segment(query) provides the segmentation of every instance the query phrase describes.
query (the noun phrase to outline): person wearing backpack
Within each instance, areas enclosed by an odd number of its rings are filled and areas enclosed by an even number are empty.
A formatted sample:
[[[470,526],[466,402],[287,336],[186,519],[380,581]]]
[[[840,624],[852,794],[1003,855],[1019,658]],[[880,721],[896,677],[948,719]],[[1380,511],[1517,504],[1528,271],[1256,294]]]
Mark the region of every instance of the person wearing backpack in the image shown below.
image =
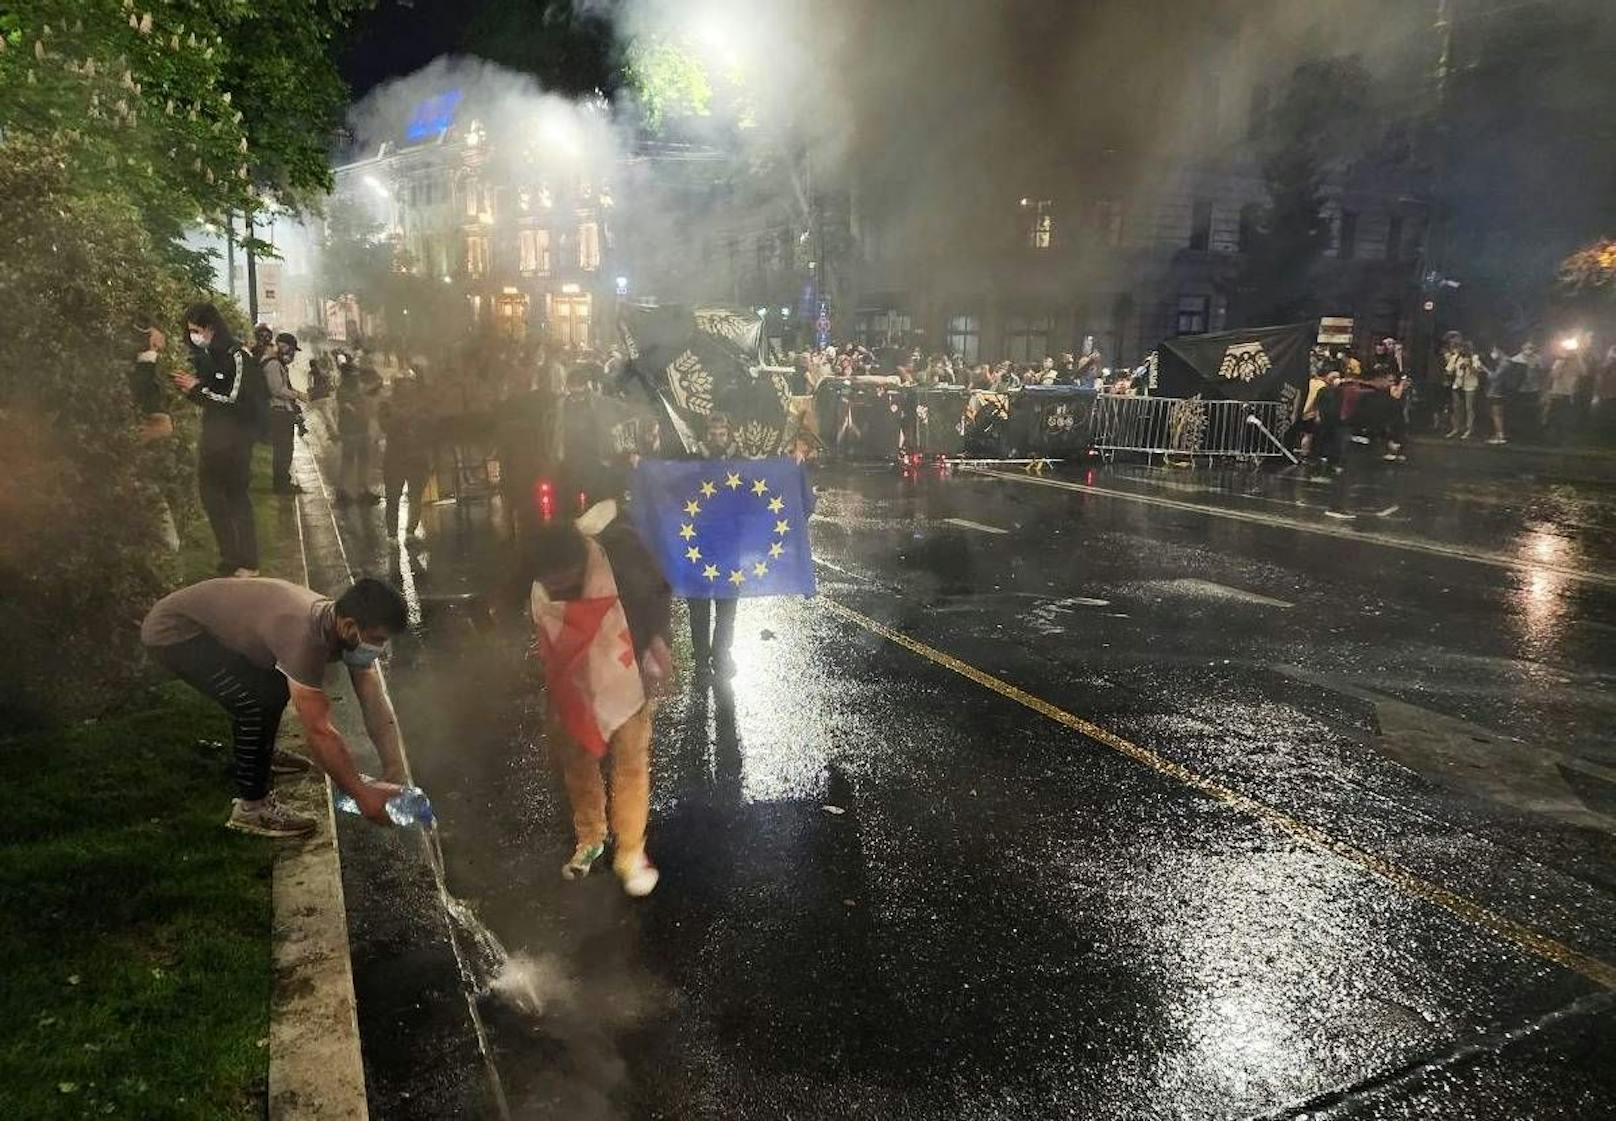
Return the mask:
[[[253,510],[249,491],[253,445],[268,434],[268,393],[259,366],[236,340],[216,307],[209,302],[188,307],[185,316],[192,372],[177,371],[171,376],[177,388],[203,409],[197,474],[200,498],[219,548],[219,575],[258,576],[259,560]]]

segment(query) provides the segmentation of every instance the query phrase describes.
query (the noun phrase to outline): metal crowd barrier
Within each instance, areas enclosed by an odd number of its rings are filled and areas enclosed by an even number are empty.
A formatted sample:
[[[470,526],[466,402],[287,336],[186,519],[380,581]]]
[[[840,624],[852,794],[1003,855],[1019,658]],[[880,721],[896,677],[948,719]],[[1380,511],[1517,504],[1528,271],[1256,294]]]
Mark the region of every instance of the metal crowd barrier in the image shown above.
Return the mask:
[[[1148,455],[1251,459],[1283,456],[1294,459],[1279,439],[1291,423],[1285,402],[1257,402],[1108,395],[1100,395],[1092,415],[1092,448],[1103,453],[1129,452]]]

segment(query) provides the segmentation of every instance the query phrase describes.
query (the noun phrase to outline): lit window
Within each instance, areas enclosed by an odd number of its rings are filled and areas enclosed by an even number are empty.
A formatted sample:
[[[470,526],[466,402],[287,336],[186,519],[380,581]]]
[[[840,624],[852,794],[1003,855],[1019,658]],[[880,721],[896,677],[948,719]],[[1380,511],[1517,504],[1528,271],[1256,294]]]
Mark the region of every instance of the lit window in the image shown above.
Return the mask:
[[[489,242],[487,236],[473,235],[466,238],[466,274],[473,278],[482,278],[487,276],[489,264]]]
[[[1027,235],[1028,245],[1035,249],[1047,249],[1051,247],[1053,226],[1052,203],[1048,200],[1027,201],[1029,216]]]
[[[593,222],[584,222],[579,225],[578,256],[579,267],[586,271],[597,270],[600,264],[600,248],[598,223]]]
[[[550,270],[550,250],[549,231],[545,229],[528,229],[519,230],[519,267],[522,274],[527,276],[548,274]]]

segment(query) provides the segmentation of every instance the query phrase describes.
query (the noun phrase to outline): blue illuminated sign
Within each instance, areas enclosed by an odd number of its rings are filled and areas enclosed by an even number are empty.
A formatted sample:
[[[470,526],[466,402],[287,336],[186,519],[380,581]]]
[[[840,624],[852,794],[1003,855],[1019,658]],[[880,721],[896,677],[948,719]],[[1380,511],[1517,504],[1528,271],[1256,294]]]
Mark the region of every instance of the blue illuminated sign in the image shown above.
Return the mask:
[[[430,139],[454,125],[456,111],[462,99],[462,93],[457,88],[419,102],[405,130],[405,140],[412,142]]]

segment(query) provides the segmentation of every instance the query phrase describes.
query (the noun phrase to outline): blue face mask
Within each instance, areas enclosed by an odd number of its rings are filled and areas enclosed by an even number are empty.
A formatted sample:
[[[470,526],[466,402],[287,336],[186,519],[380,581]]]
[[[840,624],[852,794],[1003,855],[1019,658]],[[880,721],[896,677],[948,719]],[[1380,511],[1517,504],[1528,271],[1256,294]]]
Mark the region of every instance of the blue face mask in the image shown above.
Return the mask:
[[[386,644],[379,645],[363,642],[355,649],[345,649],[342,653],[343,662],[353,668],[363,669],[371,667],[386,652]]]

